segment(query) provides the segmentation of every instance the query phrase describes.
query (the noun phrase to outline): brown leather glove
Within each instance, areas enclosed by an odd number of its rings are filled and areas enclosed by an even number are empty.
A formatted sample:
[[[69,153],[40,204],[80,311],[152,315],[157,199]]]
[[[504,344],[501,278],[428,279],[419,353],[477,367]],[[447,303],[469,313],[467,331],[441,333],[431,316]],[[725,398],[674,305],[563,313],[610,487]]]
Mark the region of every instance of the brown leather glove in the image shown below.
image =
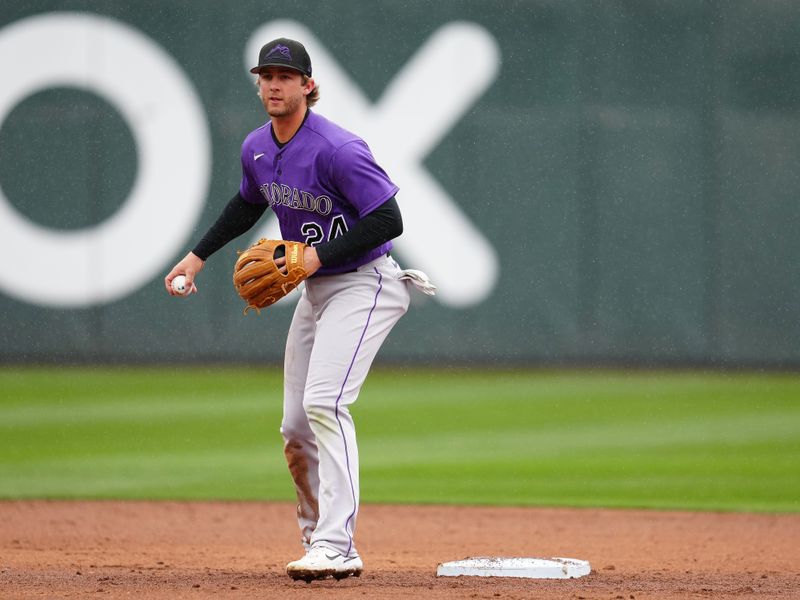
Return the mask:
[[[240,252],[234,267],[233,282],[238,294],[247,304],[244,313],[253,307],[257,312],[274,303],[293,290],[308,277],[304,264],[304,243],[291,241],[262,239],[244,251]],[[279,268],[274,259],[285,257],[286,265]]]

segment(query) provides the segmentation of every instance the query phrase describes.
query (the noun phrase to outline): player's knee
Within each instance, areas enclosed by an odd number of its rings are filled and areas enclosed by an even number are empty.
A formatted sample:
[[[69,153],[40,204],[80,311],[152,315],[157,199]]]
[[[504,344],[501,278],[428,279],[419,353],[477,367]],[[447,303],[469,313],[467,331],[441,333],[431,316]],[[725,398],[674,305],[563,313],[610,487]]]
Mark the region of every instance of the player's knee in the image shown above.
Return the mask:
[[[335,403],[329,403],[308,401],[310,402],[304,402],[304,407],[309,424],[313,430],[317,430],[321,428],[333,428],[336,423],[336,419],[337,411]]]
[[[319,389],[312,391],[307,390],[304,395],[302,405],[306,416],[310,416],[313,413],[323,413],[336,411],[336,394],[334,390],[327,390]]]
[[[280,428],[280,432],[286,445],[293,444],[301,444],[313,440],[313,433],[310,429],[307,423],[300,424],[296,424],[288,422],[283,422]]]

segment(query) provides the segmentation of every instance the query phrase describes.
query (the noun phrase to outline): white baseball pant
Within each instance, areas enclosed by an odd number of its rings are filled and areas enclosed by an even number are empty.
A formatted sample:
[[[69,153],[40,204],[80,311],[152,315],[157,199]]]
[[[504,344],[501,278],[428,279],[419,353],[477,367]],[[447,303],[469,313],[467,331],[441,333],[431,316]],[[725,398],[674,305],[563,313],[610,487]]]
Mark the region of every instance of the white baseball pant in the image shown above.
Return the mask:
[[[312,278],[306,281],[289,330],[284,361],[284,413],[281,429],[286,459],[296,488],[298,503],[297,513],[304,546],[327,547],[346,556],[357,556],[353,538],[359,504],[359,460],[354,423],[348,408],[356,399],[376,355],[393,326],[406,312],[410,303],[409,281],[399,279],[403,274],[393,258],[384,256],[361,267],[355,272]]]

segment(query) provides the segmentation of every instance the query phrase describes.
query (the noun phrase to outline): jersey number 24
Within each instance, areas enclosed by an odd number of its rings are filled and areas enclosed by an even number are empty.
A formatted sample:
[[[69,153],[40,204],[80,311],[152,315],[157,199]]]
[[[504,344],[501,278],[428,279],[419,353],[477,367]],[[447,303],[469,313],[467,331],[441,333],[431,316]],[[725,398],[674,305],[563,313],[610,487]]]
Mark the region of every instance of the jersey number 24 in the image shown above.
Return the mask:
[[[301,232],[305,238],[304,242],[308,245],[314,246],[323,241],[329,241],[347,232],[348,230],[344,217],[340,214],[335,216],[332,220],[326,240],[322,226],[317,223],[313,222],[304,223],[301,227]]]

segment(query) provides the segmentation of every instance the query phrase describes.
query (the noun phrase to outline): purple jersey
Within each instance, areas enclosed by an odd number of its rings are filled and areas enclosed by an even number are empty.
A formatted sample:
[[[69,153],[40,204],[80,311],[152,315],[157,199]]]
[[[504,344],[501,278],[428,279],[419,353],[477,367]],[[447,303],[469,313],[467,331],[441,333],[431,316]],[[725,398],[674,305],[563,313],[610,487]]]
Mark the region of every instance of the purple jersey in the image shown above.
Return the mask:
[[[318,114],[309,111],[307,118],[295,135],[282,149],[273,140],[270,122],[248,134],[242,146],[242,179],[239,192],[246,201],[254,203],[268,203],[277,216],[283,238],[314,245],[331,240],[349,231],[355,223],[395,195],[399,189],[375,161],[366,143],[361,139]],[[393,245],[388,242],[344,264],[320,268],[317,274],[324,275],[350,271],[387,253]]]

